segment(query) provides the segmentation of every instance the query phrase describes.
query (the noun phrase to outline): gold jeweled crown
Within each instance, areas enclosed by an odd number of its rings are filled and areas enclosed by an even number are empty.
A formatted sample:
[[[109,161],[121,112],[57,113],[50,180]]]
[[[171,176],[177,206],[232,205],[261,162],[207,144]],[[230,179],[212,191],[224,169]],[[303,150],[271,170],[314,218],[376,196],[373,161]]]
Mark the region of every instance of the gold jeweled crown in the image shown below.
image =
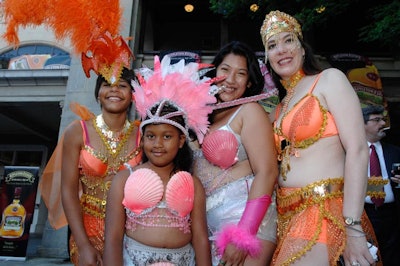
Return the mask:
[[[260,31],[261,37],[264,45],[266,45],[268,39],[272,36],[279,33],[284,32],[291,32],[296,34],[299,39],[303,39],[301,27],[297,20],[293,17],[283,12],[279,11],[272,11],[268,14],[267,14],[264,21]]]

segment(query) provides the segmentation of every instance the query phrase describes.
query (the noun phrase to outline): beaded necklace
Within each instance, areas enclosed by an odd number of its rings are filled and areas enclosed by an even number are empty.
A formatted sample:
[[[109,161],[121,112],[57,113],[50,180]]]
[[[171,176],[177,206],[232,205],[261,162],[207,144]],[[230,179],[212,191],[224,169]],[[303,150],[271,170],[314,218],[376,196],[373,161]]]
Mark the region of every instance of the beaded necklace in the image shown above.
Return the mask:
[[[130,123],[128,119],[125,122],[123,127],[121,131],[114,131],[110,130],[108,126],[105,122],[103,118],[102,114],[99,114],[94,120],[93,124],[96,131],[98,133],[107,149],[111,155],[116,156],[120,151],[127,140],[129,134],[133,128],[133,124]]]
[[[295,90],[294,89],[301,80],[305,75],[304,71],[301,69],[294,74],[294,75],[289,78],[289,80],[280,80],[281,83],[285,89],[286,89],[287,93],[285,97],[282,102],[282,109],[283,113],[285,113],[287,109],[289,103],[292,98],[293,98]]]
[[[281,83],[285,89],[286,89],[287,93],[285,97],[282,101],[282,110],[283,116],[281,120],[280,119],[280,124],[278,128],[275,128],[275,132],[282,137],[282,123],[284,118],[287,114],[287,110],[289,102],[293,97],[296,89],[294,89],[301,80],[305,75],[304,70],[300,69],[292,76],[291,76],[289,80],[280,80]],[[282,151],[280,146],[278,147],[280,151],[278,156],[278,160],[281,161],[280,170],[284,181],[286,181],[287,177],[286,175],[289,170],[290,172],[290,155],[295,155],[296,157],[300,157],[296,149],[291,145],[290,141],[285,141],[286,145]]]
[[[124,155],[125,149],[124,148],[135,126],[139,126],[136,121],[132,123],[126,120],[121,131],[112,131],[105,122],[102,115],[99,115],[93,119],[93,125],[97,133],[101,139],[108,153],[101,155],[103,162],[107,164],[107,171],[101,178],[90,176],[90,174],[87,176],[85,175],[81,177],[81,181],[87,187],[87,197],[98,197],[98,191],[102,191],[102,198],[98,199],[101,201],[101,206],[105,206],[107,196],[107,192],[109,189],[111,184],[111,180],[106,180],[105,178],[112,174],[116,174],[123,162],[129,159],[125,153]],[[137,156],[141,150],[139,146],[132,154],[133,156]],[[94,203],[95,198],[91,198],[91,202]]]
[[[257,101],[268,98],[274,95],[275,95],[275,91],[273,90],[269,92],[243,98],[241,98],[230,101],[218,103],[213,105],[213,109],[215,110],[239,105],[246,103]]]

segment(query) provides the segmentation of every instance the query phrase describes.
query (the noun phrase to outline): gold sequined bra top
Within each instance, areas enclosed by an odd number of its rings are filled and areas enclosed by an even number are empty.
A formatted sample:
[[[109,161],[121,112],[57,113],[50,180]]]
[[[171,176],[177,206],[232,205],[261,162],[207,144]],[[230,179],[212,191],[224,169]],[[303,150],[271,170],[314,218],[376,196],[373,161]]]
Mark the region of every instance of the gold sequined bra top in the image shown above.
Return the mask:
[[[117,171],[125,169],[124,163],[127,162],[133,166],[139,163],[142,158],[139,156],[140,150],[136,149],[123,157],[125,158],[117,158],[114,166],[110,164],[109,160],[110,154],[108,157],[100,154],[93,149],[90,144],[89,138],[86,127],[85,121],[81,120],[81,124],[83,131],[83,135],[85,147],[81,151],[80,158],[79,162],[83,172],[92,176],[102,177],[106,175],[111,171]],[[123,146],[132,131],[133,127],[133,123],[129,130],[120,144]],[[117,169],[110,169],[115,168]]]
[[[312,94],[313,90],[319,79],[320,75],[318,75],[307,94],[301,99],[289,110],[284,114],[278,126],[277,119],[279,117],[281,109],[281,104],[277,105],[275,116],[274,129],[275,141],[278,152],[278,159],[281,161],[290,155],[300,156],[297,149],[303,149],[310,146],[321,138],[337,135],[338,131],[333,117],[329,111],[322,106],[318,98]]]

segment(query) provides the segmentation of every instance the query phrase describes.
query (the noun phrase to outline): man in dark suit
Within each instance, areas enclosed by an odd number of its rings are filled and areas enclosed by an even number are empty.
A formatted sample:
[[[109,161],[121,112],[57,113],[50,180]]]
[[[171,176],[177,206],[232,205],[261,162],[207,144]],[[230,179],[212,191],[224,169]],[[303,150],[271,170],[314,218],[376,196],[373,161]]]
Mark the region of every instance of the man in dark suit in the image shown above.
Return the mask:
[[[383,179],[388,179],[388,183],[384,186],[385,198],[383,203],[376,203],[369,195],[365,199],[365,210],[371,222],[377,237],[379,247],[382,261],[384,266],[391,266],[400,265],[400,197],[399,199],[400,188],[395,188],[398,184],[390,179],[393,175],[391,171],[392,169],[392,163],[400,163],[400,147],[379,141],[386,136],[384,129],[386,125],[384,115],[384,106],[369,106],[362,109],[364,118],[365,128],[368,144],[371,148],[371,154],[375,148],[379,161],[381,173]],[[369,170],[369,176],[371,176],[371,170]]]

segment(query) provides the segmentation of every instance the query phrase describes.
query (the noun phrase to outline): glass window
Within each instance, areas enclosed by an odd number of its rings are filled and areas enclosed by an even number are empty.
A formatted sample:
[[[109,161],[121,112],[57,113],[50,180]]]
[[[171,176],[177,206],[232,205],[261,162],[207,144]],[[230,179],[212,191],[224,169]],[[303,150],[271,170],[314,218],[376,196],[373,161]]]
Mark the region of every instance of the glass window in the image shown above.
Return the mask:
[[[42,69],[44,68],[49,69],[69,69],[70,61],[70,57],[69,53],[63,50],[53,46],[38,44],[33,45],[29,45],[21,46],[16,50],[12,49],[0,55],[0,69]]]

